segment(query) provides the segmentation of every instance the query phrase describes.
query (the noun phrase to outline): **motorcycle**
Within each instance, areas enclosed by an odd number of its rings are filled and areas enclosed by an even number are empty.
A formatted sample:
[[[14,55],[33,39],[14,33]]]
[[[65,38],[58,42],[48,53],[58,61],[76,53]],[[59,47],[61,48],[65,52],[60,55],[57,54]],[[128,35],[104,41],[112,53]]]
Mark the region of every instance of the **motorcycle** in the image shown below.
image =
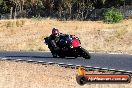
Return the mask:
[[[59,42],[56,44],[60,47],[59,48],[58,50],[54,50],[51,43],[49,42],[51,41],[49,37],[44,38],[46,46],[47,44],[48,46],[48,47],[50,50],[54,58],[55,56],[55,59],[58,55],[60,58],[70,57],[74,57],[77,58],[78,57],[82,57],[86,59],[90,59],[91,57],[88,51],[85,49],[81,47],[81,43],[79,39],[79,38],[74,35],[67,35],[63,36],[60,36]]]

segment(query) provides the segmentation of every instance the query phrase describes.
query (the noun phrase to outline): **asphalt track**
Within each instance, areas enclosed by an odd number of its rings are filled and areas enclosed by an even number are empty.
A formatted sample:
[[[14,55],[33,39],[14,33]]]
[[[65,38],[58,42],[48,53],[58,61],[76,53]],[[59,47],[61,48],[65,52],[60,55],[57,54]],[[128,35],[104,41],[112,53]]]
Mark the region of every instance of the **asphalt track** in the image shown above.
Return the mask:
[[[119,70],[132,71],[132,55],[122,54],[114,54],[98,53],[90,53],[91,55],[91,59],[85,59],[81,57],[75,58],[52,58],[52,56],[50,52],[11,52],[7,51],[9,52],[0,52],[0,57],[3,58],[17,59],[30,60],[41,61],[50,62],[61,63],[70,64],[79,65],[88,66],[99,67],[104,68],[115,69]]]

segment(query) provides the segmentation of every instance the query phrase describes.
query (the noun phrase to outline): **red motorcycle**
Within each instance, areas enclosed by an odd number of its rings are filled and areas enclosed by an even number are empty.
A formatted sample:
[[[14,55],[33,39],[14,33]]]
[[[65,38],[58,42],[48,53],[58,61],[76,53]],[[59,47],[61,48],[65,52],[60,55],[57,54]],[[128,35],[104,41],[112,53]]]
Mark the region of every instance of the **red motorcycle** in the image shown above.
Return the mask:
[[[60,47],[59,48],[58,50],[53,50],[52,48],[54,47],[51,46],[49,37],[44,38],[45,40],[45,42],[48,46],[53,56],[53,57],[57,57],[58,56],[62,58],[69,57],[73,57],[77,58],[78,57],[82,57],[86,59],[90,59],[91,57],[88,51],[85,49],[81,47],[81,43],[79,39],[80,38],[78,38],[74,35],[66,35],[64,36],[60,36],[60,39],[58,43],[56,44]]]

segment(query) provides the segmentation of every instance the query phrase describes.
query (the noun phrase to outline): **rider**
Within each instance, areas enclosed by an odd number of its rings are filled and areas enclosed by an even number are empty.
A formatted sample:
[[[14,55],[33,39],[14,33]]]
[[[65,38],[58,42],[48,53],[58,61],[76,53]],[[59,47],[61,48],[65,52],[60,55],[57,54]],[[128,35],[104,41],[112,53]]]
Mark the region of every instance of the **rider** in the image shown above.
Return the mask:
[[[54,28],[52,29],[52,33],[49,38],[50,38],[51,42],[50,42],[52,47],[54,48],[51,50],[56,50],[56,52],[59,48],[59,46],[57,46],[57,44],[59,41],[61,36],[71,36],[73,38],[78,38],[79,42],[80,41],[78,37],[75,37],[75,35],[71,35],[65,34],[60,33],[58,29]]]
[[[52,30],[52,34],[50,36],[51,44],[54,50],[58,50],[59,48],[57,45],[58,40],[59,42],[60,36],[63,34],[61,33],[60,33],[58,29],[54,28]]]

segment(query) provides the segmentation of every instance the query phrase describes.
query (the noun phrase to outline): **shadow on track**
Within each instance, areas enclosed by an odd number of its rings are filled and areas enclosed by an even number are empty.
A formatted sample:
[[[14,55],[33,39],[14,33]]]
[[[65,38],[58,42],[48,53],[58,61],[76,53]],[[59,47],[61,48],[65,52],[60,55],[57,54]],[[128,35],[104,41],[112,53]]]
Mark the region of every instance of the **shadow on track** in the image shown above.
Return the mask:
[[[14,58],[12,57],[17,58],[21,57],[22,59],[22,57],[25,58],[51,58],[53,57],[41,56],[6,56],[4,57],[9,57]]]
[[[0,55],[0,57],[15,58],[24,58],[22,59],[27,58],[35,58],[38,59],[36,58],[40,59],[38,58],[42,59],[40,58],[45,59],[47,58],[48,59],[52,58],[53,60],[52,54],[49,52],[1,52]],[[70,57],[62,58],[58,57],[53,59],[76,59],[74,57]]]
[[[6,56],[4,57],[17,58],[54,58],[51,56]],[[61,58],[58,57],[54,59],[75,59],[77,58],[71,57]]]

